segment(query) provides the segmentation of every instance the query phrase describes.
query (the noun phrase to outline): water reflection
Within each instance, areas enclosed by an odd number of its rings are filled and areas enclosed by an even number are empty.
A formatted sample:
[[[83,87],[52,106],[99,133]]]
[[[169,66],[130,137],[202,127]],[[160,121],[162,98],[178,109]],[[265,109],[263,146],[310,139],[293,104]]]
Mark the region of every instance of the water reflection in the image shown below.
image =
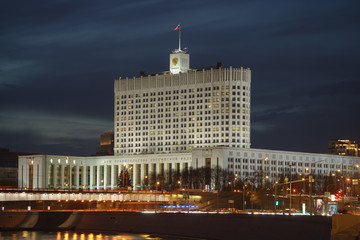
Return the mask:
[[[136,235],[134,234],[113,234],[91,233],[85,233],[69,231],[50,232],[32,231],[25,231],[9,232],[0,232],[0,240],[39,240],[37,239],[46,240],[164,240],[163,238],[153,237],[149,235],[143,234]]]

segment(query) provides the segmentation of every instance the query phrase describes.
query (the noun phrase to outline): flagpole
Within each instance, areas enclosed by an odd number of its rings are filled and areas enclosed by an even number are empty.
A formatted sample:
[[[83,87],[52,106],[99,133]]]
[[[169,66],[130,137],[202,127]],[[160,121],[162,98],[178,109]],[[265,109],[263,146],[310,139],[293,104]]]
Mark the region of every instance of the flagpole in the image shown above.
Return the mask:
[[[179,51],[181,51],[181,27],[179,22]]]

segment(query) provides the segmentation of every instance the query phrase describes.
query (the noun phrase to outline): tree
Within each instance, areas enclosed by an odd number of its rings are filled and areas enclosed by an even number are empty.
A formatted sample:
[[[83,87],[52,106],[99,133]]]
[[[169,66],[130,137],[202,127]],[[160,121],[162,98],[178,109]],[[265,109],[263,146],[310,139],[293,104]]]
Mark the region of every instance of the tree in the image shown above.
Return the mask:
[[[149,181],[150,189],[154,190],[155,188],[156,190],[156,183],[157,185],[156,178],[156,174],[155,172],[151,172],[149,177]]]
[[[169,187],[169,190],[173,190],[177,188],[180,188],[181,184],[180,185],[181,181],[181,175],[179,171],[175,171],[172,175],[172,181]]]
[[[216,167],[211,169],[212,173],[211,175],[211,179],[212,185],[214,189],[219,191],[221,188],[221,179],[222,171],[221,167],[217,166]]]
[[[189,171],[186,167],[180,174],[181,184],[184,188],[189,188]]]
[[[123,188],[127,188],[132,186],[131,179],[130,180],[130,175],[127,169],[125,171],[123,170],[121,171],[119,176],[118,179],[118,187]]]

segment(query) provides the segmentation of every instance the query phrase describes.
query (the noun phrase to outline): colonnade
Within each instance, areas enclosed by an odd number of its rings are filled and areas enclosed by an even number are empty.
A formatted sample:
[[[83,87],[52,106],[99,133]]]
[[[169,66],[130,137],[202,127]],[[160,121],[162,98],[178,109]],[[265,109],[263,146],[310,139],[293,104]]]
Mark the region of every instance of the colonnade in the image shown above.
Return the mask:
[[[164,163],[132,163],[110,164],[83,165],[69,164],[49,164],[48,166],[46,184],[45,188],[77,189],[103,190],[110,189],[117,189],[121,178],[126,176],[122,176],[123,171],[127,171],[130,177],[132,185],[132,189],[137,190],[143,189],[144,185],[144,179],[149,178],[152,176],[161,175],[166,179],[169,172],[175,173],[176,172],[181,172],[190,166],[190,162],[168,162]],[[33,188],[37,188],[36,184]],[[33,179],[29,181],[34,181]]]

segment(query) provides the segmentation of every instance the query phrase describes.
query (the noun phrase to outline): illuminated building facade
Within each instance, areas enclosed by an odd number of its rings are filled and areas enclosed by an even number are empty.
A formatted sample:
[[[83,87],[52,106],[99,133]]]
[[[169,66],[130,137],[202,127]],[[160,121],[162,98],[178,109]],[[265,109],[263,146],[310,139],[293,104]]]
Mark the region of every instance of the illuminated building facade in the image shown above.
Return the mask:
[[[345,156],[359,156],[359,147],[354,140],[342,139],[332,139],[330,140],[329,141],[329,154],[333,154]]]
[[[249,68],[229,68],[189,70],[185,73],[173,74],[169,72],[144,77],[119,79],[115,81],[115,146],[114,151],[115,155],[121,155],[151,153],[171,153],[188,151],[195,148],[206,147],[224,146],[242,148],[250,148],[250,95],[251,73]]]
[[[154,174],[157,175],[172,171],[181,171],[186,168],[189,168],[191,164],[191,153],[182,153],[180,154],[157,154],[117,156],[104,156],[82,157],[69,156],[47,155],[41,155],[23,156],[19,157],[19,168],[18,186],[21,188],[49,188],[72,189],[113,189],[118,188],[120,174],[123,169],[130,173],[132,184],[134,189],[141,189],[145,176],[148,177]]]
[[[360,164],[359,158],[354,157],[258,149],[250,149],[250,106],[251,72],[249,68],[227,68],[189,69],[189,54],[180,50],[170,53],[170,71],[152,75],[114,80],[114,156],[82,157],[42,155],[19,157],[19,169],[18,186],[22,188],[63,188],[86,189],[117,189],[121,170],[129,170],[133,189],[144,189],[144,181],[151,175],[161,175],[166,178],[166,173],[177,172],[190,168],[211,167],[219,166],[245,181],[255,177],[260,177],[266,181],[273,182],[283,176],[318,174],[330,176],[336,172],[342,172],[342,176],[353,176],[357,170],[356,166]]]
[[[218,166],[223,169],[227,169],[237,177],[245,182],[255,178],[261,178],[272,183],[284,176],[299,178],[312,174],[328,176],[338,173],[348,177],[355,176],[359,170],[357,166],[360,162],[358,157],[283,151],[246,148],[214,147],[212,148],[200,148],[182,153],[152,154],[142,154],[117,156],[83,157],[46,155],[19,156],[19,176],[18,180],[20,188],[49,188],[72,189],[117,189],[119,182],[119,177],[124,169],[128,170],[131,177],[133,189],[144,189],[144,180],[153,174],[165,176],[165,182],[169,172],[180,172],[190,167],[197,168],[208,166],[214,167]]]

